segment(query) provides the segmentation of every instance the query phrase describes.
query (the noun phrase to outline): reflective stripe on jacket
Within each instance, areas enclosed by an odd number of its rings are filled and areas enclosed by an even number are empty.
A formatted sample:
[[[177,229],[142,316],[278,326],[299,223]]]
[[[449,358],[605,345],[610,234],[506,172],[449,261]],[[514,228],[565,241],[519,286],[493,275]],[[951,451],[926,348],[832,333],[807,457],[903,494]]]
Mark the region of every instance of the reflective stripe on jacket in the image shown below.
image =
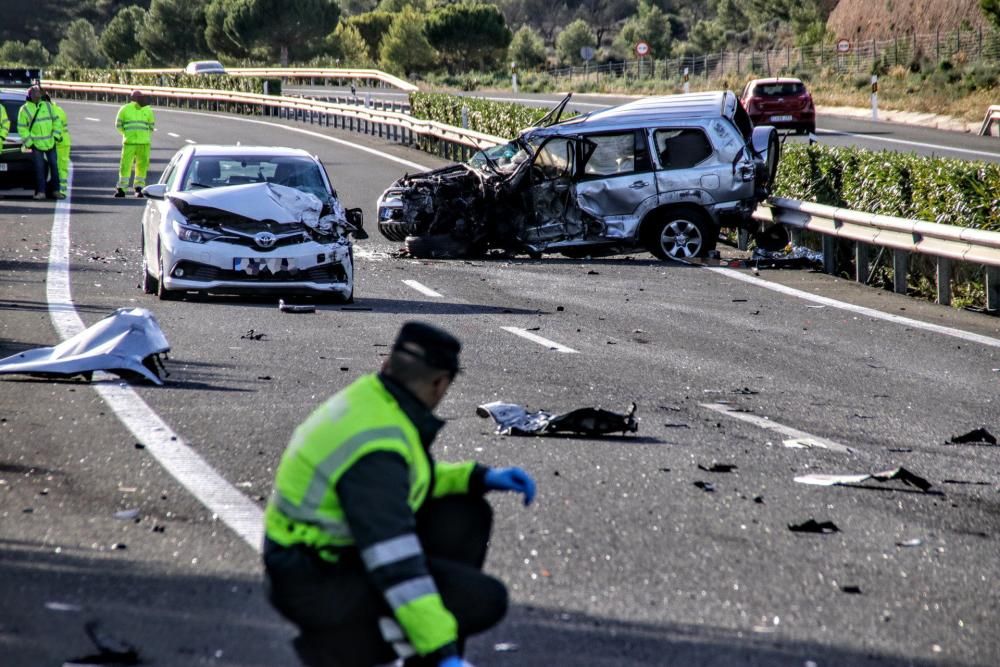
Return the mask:
[[[57,126],[55,116],[49,103],[42,101],[35,103],[29,100],[24,103],[18,114],[18,132],[25,146],[43,151],[47,151],[53,148],[61,135]]]
[[[5,141],[8,135],[10,127],[10,121],[5,108],[1,103],[0,105],[0,144]]]
[[[123,144],[150,144],[155,124],[155,119],[152,109],[148,106],[141,106],[134,102],[129,102],[119,109],[116,119],[116,127],[123,137]]]
[[[50,102],[55,120],[55,124],[61,135],[60,141],[68,143],[71,139],[68,128],[68,119],[65,110],[55,103]]]

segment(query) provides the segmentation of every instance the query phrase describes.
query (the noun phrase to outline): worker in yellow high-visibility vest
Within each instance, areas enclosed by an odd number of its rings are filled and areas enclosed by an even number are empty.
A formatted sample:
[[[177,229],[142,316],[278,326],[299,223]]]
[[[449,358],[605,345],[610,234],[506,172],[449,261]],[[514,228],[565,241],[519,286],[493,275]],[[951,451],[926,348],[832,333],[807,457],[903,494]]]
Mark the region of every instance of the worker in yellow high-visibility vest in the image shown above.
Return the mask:
[[[61,133],[61,137],[56,144],[57,162],[59,174],[59,192],[62,197],[66,197],[68,186],[68,175],[70,162],[71,138],[68,128],[68,118],[65,110],[51,100],[47,93],[43,93],[42,99],[50,104],[56,120],[56,125]]]
[[[134,167],[134,176],[132,183],[136,197],[142,197],[142,189],[146,184],[146,178],[150,157],[151,139],[155,124],[155,117],[144,94],[138,90],[131,92],[130,101],[119,109],[116,120],[116,128],[123,137],[123,142],[118,181],[114,197],[124,197]]]

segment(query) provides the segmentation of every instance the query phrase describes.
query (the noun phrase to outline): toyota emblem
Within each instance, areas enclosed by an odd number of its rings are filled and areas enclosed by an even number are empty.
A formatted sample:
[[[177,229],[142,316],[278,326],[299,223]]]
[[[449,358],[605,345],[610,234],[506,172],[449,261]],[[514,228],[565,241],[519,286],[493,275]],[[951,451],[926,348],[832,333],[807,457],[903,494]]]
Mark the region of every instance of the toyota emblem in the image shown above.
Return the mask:
[[[265,249],[270,248],[276,243],[276,237],[273,233],[265,231],[255,234],[254,239],[255,243],[260,247]]]

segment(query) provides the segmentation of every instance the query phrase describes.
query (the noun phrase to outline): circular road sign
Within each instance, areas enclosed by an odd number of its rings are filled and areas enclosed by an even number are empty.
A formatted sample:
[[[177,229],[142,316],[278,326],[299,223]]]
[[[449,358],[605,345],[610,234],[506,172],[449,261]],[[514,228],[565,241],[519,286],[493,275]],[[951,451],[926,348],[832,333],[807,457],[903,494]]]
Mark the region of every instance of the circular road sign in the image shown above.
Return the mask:
[[[580,48],[580,54],[581,58],[585,61],[589,61],[593,59],[594,55],[594,49],[589,46],[584,46]]]
[[[851,48],[851,44],[849,40],[845,39],[839,39],[836,45],[837,52],[841,53],[845,53],[849,52]]]
[[[642,57],[648,55],[650,52],[650,48],[648,44],[643,41],[639,41],[635,46],[635,51],[638,56]]]

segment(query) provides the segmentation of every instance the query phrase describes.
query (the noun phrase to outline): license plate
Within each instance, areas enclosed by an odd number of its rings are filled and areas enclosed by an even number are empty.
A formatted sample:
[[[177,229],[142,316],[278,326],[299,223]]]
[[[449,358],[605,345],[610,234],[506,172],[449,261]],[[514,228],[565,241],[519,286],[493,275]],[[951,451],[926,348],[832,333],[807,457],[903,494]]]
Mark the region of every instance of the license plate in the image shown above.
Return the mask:
[[[8,171],[8,165],[9,164],[0,162],[0,171]]]
[[[298,270],[296,259],[282,258],[270,258],[266,259],[250,258],[233,258],[233,267],[235,271],[243,272],[250,276],[267,275],[272,275],[282,271],[290,271],[294,272]]]
[[[778,115],[776,116],[772,116],[770,120],[773,122],[785,122],[793,120],[791,115]]]

